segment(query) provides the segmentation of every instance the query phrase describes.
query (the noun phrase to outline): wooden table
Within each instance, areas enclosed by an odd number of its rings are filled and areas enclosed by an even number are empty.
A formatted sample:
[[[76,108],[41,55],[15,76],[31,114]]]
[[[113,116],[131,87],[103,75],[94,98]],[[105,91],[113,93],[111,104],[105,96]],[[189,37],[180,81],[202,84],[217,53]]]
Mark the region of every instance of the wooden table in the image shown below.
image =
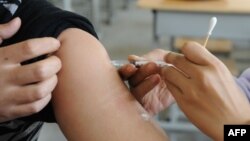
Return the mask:
[[[158,40],[159,36],[166,35],[169,37],[181,36],[202,37],[206,35],[208,28],[208,24],[211,17],[215,16],[219,19],[216,27],[213,33],[212,37],[219,38],[223,38],[235,40],[245,40],[249,41],[250,37],[250,0],[203,0],[199,1],[179,0],[138,0],[138,6],[142,8],[148,9],[153,11],[153,17],[154,15],[153,24],[153,28],[154,40]]]

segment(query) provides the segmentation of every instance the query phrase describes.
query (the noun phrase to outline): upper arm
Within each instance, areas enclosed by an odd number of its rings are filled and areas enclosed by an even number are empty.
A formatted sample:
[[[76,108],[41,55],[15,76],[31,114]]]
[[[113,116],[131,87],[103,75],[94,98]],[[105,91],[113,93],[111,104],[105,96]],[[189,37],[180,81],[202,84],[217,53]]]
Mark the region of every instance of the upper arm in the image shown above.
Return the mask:
[[[57,54],[62,61],[62,69],[58,75],[59,80],[58,85],[53,94],[53,100],[56,117],[67,138],[71,140],[107,140],[111,141],[132,140],[165,140],[165,134],[151,121],[145,121],[139,114],[145,111],[132,96],[129,92],[127,88],[121,80],[115,68],[111,64],[107,53],[98,40],[86,32],[81,30],[72,28],[64,31],[59,37],[62,45]]]

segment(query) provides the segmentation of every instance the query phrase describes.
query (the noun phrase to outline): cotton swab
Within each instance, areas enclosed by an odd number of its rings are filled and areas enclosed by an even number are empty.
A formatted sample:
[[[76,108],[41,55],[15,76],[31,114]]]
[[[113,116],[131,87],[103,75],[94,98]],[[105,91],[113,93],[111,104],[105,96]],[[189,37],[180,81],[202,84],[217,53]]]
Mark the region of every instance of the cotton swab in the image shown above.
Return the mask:
[[[210,36],[211,36],[212,32],[215,27],[217,23],[217,18],[216,17],[212,17],[210,20],[208,33],[207,34],[206,39],[203,45],[205,48],[206,46],[208,41]]]

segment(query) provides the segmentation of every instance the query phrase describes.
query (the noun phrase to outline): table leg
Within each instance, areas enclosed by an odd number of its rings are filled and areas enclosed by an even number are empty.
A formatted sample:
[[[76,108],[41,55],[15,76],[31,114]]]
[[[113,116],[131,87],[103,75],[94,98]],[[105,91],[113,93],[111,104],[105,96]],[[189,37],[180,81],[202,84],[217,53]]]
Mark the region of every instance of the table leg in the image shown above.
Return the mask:
[[[128,9],[129,1],[130,0],[123,0],[123,8],[124,10]]]
[[[65,10],[70,11],[74,10],[72,8],[72,0],[63,0],[63,5]]]
[[[98,32],[100,29],[99,30],[100,26],[100,0],[90,0],[91,2],[91,16],[93,24]]]
[[[106,22],[109,26],[112,22],[113,16],[114,15],[114,11],[113,0],[106,0],[106,5],[107,17]]]
[[[157,14],[158,14],[157,10],[154,10],[152,11],[153,15],[153,40],[156,42],[160,41],[159,40],[159,36],[157,34]]]
[[[175,47],[174,48],[175,37],[174,36],[170,36],[169,41],[169,47],[171,51],[177,51]]]

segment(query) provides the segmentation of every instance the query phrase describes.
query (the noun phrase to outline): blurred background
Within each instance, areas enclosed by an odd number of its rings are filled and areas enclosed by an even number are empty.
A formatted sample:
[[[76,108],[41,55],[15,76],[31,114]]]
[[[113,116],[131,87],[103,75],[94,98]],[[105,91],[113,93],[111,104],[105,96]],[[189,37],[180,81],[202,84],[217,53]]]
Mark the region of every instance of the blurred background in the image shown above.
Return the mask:
[[[214,32],[209,41],[207,46],[209,50],[220,58],[228,67],[231,71],[233,75],[238,76],[245,69],[250,66],[250,4],[241,3],[242,0],[234,2],[231,0],[206,0],[198,1],[164,0],[48,0],[57,6],[63,9],[75,12],[88,18],[93,23],[101,41],[107,50],[112,59],[127,59],[127,55],[134,54],[141,55],[151,50],[159,48],[167,50],[179,51],[179,49],[186,41],[191,40],[197,41],[203,43],[207,33],[209,21],[212,16],[218,17],[218,23],[214,30]],[[170,108],[160,114],[156,118],[163,129],[167,131],[171,141],[207,141],[211,140],[203,134],[186,119],[184,115],[180,111],[176,105],[172,105]],[[56,124],[44,124],[39,141],[67,141]]]

